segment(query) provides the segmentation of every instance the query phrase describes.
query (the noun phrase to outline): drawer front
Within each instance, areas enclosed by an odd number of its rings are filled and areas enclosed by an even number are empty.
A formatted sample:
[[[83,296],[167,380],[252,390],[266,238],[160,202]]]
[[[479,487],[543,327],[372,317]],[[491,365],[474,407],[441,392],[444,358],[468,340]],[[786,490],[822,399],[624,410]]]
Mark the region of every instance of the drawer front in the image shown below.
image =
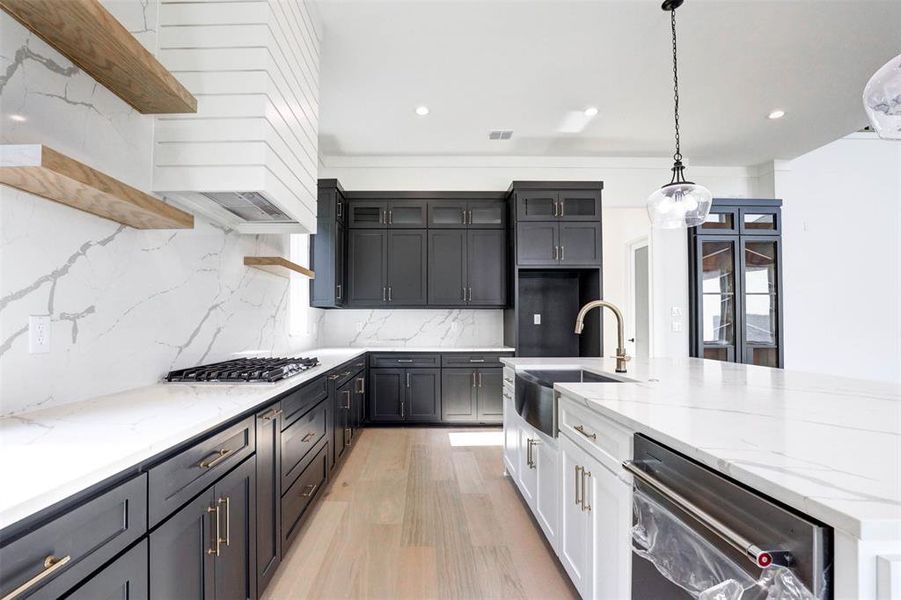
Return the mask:
[[[4,597],[30,581],[34,582],[15,598],[57,598],[83,580],[95,570],[142,536],[147,531],[147,477],[143,474],[85,503],[16,540],[0,548],[0,597]],[[42,573],[46,573],[43,578],[37,577]]]
[[[502,366],[500,358],[504,356],[513,356],[510,354],[461,353],[450,353],[442,355],[442,367],[462,367],[485,368],[496,368]]]
[[[287,545],[294,537],[299,529],[307,509],[319,494],[326,483],[328,470],[328,442],[324,439],[317,448],[311,461],[306,461],[305,469],[294,483],[284,494],[281,501],[282,513],[283,551],[287,550]]]
[[[292,422],[306,413],[309,409],[327,396],[328,392],[328,377],[324,375],[306,384],[305,384],[297,390],[282,398],[281,403],[284,412],[282,425],[283,429],[289,426]]]
[[[81,585],[72,594],[65,596],[66,600],[146,600],[149,596],[148,545],[148,541],[144,540],[138,544]]]
[[[282,470],[282,486],[283,490],[293,483],[303,469],[304,459],[313,448],[323,440],[328,432],[329,416],[329,402],[323,401],[283,431],[281,436]]]
[[[390,353],[375,353],[371,355],[370,362],[371,366],[375,368],[439,368],[441,365],[441,354],[412,354]]]
[[[205,439],[182,451],[149,471],[149,503],[150,525],[154,526],[255,451],[255,429],[254,418],[252,416],[223,431]]]
[[[622,462],[632,457],[632,444],[633,432],[606,418],[590,411],[561,395],[559,403],[559,430],[587,452],[599,460],[614,472],[620,472]]]
[[[330,381],[334,381],[335,388],[341,387],[355,377],[359,375],[361,369],[351,364],[347,364],[331,373],[328,377]]]

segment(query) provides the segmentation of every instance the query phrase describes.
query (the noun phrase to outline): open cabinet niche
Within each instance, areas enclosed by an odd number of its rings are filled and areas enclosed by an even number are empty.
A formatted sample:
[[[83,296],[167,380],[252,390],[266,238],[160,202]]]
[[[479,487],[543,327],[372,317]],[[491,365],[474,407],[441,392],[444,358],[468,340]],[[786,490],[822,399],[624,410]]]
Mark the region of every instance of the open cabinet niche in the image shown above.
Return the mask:
[[[592,310],[585,319],[585,327],[581,336],[574,333],[575,320],[581,306],[590,301],[601,298],[600,269],[519,269],[517,273],[515,339],[517,356],[568,357],[598,357],[602,355],[602,321],[600,311]],[[540,323],[536,324],[536,315],[540,315]]]

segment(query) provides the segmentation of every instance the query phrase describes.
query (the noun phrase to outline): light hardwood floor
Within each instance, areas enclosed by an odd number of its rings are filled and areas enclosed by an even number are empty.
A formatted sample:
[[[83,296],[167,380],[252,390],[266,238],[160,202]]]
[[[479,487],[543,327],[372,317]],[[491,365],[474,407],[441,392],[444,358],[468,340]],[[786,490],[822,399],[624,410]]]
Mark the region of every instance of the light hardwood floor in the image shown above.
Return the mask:
[[[396,428],[373,428],[363,430],[346,462],[333,477],[329,487],[285,557],[263,598],[267,600],[310,598],[453,598],[457,599],[502,598],[568,599],[578,597],[510,480],[504,477],[501,446],[451,446],[449,432],[484,432],[488,429]]]

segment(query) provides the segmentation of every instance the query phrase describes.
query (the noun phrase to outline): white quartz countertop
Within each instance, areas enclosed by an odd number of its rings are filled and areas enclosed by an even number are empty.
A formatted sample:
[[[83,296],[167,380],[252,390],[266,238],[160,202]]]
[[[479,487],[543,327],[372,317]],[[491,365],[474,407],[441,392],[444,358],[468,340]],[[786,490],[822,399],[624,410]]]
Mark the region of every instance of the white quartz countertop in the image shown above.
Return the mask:
[[[317,356],[321,362],[320,366],[281,382],[252,384],[203,384],[159,383],[69,404],[11,416],[0,419],[0,515],[1,529],[122,472],[135,467],[150,458],[254,408],[291,389],[367,352],[514,352],[511,347],[359,347],[310,349],[288,353],[295,356]]]
[[[897,540],[901,550],[901,386],[891,384],[689,358],[631,361],[624,377],[636,380],[632,383],[583,383],[557,384],[556,389],[594,411],[639,432],[800,511],[861,539]],[[514,369],[574,367],[614,374],[614,359],[514,358],[501,360]]]

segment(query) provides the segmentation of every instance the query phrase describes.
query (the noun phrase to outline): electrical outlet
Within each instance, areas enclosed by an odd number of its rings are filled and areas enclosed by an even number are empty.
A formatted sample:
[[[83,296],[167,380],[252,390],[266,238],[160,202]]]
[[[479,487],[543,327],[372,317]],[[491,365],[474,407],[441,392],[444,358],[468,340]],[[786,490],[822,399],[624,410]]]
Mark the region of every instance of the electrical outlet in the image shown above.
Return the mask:
[[[682,322],[677,320],[673,320],[671,324],[672,330],[673,332],[677,333],[682,332]]]
[[[49,315],[31,315],[28,322],[29,336],[29,354],[50,353],[50,334],[51,324]]]
[[[541,325],[541,314],[535,313],[537,314],[533,314],[533,324],[536,325]]]

